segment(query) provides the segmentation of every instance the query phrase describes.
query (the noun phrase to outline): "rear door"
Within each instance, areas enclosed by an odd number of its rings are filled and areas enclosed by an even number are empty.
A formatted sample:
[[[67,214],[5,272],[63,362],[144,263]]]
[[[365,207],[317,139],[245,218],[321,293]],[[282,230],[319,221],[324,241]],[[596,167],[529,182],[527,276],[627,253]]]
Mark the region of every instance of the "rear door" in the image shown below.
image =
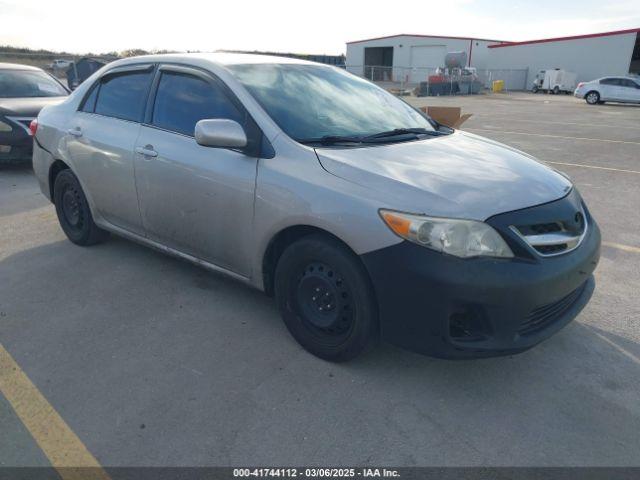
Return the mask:
[[[74,167],[86,193],[93,205],[95,212],[113,225],[138,234],[144,234],[139,209],[135,181],[133,152],[140,130],[153,73],[153,65],[140,65],[131,67],[120,68],[107,73],[94,85],[76,113],[66,136],[68,151]]]
[[[640,102],[640,85],[634,81],[630,79],[621,79],[621,96],[623,101],[628,102]]]
[[[159,68],[154,84],[153,103],[149,109],[136,146],[136,175],[143,223],[150,238],[171,248],[217,265],[244,276],[248,276],[251,256],[249,251],[253,221],[255,183],[258,159],[236,150],[206,147],[197,144],[194,138],[195,123],[202,119],[232,119],[243,125],[249,138],[257,128],[240,103],[222,82],[209,74],[199,70],[181,66],[164,65]]]

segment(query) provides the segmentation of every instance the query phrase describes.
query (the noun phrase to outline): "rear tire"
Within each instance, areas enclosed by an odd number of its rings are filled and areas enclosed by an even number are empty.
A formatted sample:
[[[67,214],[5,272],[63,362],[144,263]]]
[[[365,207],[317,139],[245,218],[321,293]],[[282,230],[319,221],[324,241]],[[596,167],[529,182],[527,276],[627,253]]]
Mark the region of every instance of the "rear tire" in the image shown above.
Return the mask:
[[[596,91],[589,91],[585,96],[585,100],[588,104],[593,105],[598,104],[600,101],[600,96],[598,92]]]
[[[555,86],[553,89],[553,93],[556,95],[558,95],[560,92],[560,90],[558,86]]]
[[[300,345],[315,356],[329,361],[340,362],[352,359],[374,346],[378,338],[378,326],[377,305],[372,285],[366,271],[356,255],[339,242],[327,236],[314,234],[303,238],[289,246],[283,253],[278,262],[275,273],[275,297],[287,329]]]
[[[77,178],[69,168],[59,172],[55,179],[54,186],[54,202],[59,222],[68,239],[77,245],[88,246],[102,242],[109,236],[108,232],[101,229],[95,224],[86,198]]]

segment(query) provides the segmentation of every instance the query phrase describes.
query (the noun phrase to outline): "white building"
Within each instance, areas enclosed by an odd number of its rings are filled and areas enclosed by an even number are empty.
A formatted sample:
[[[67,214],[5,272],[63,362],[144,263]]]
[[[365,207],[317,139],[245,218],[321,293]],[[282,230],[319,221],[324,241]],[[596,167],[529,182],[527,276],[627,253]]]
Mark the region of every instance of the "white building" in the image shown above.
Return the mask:
[[[467,55],[467,66],[476,67],[479,71],[492,72],[510,70],[522,72],[518,77],[521,88],[529,88],[537,72],[544,69],[559,68],[575,72],[580,82],[608,75],[623,75],[629,73],[640,73],[640,29],[634,29],[576,36],[517,42],[512,42],[464,37],[450,37],[402,34],[347,43],[346,64],[349,71],[375,80],[417,82],[425,79],[436,68],[444,65],[444,55],[449,52],[464,51]]]
[[[559,68],[577,73],[577,81],[587,81],[609,75],[625,75],[629,73],[640,73],[640,29],[618,31],[594,34],[491,45],[488,48],[488,65],[493,69],[514,69],[529,68],[527,85],[531,85],[537,72],[544,69]]]
[[[348,70],[354,73],[364,75],[374,80],[400,81],[400,76],[410,75],[409,80],[413,82],[425,79],[427,74],[444,65],[445,53],[462,51],[467,53],[467,66],[473,66],[479,69],[487,69],[488,46],[499,43],[499,40],[478,39],[467,37],[446,37],[438,36],[401,34],[392,36],[356,41],[347,43],[346,64]]]

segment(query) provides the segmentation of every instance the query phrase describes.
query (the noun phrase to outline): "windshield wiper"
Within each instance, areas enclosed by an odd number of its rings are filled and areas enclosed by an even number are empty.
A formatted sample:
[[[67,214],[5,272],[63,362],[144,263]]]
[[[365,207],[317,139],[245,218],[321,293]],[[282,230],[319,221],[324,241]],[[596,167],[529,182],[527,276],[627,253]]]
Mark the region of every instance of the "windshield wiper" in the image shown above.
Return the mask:
[[[347,136],[327,135],[325,136],[316,138],[312,138],[296,139],[299,143],[308,144],[314,144],[331,145],[341,143],[362,143],[363,137],[353,136]]]
[[[333,145],[343,143],[373,143],[380,142],[389,137],[393,137],[405,135],[409,135],[416,136],[421,135],[438,136],[447,135],[447,133],[438,131],[421,128],[400,128],[365,136],[350,136],[328,135],[322,137],[314,138],[297,139],[298,143],[309,144]]]
[[[441,136],[448,134],[443,132],[421,128],[397,128],[389,131],[385,131],[364,137],[361,139],[366,142],[368,140],[412,134],[417,135]]]

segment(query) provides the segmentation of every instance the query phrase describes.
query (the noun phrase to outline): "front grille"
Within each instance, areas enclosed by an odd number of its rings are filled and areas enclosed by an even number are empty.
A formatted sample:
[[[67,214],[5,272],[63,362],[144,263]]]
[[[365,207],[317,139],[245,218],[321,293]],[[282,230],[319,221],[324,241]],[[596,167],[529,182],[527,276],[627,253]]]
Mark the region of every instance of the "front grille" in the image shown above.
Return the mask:
[[[573,306],[580,296],[586,285],[585,283],[560,300],[537,308],[531,311],[522,322],[517,332],[521,335],[529,335],[541,330],[551,324],[558,319],[568,310]]]
[[[540,245],[533,248],[541,254],[546,255],[550,255],[558,253],[565,251],[569,246],[565,243],[558,243],[560,244],[548,245]]]
[[[558,232],[563,230],[561,222],[554,222],[550,223],[544,223],[525,226],[518,226],[518,227],[523,235],[539,234]]]
[[[566,253],[576,248],[580,244],[586,233],[587,227],[586,217],[584,211],[578,211],[571,219],[528,225],[516,225],[510,227],[517,235],[535,251],[542,256],[551,256]]]

